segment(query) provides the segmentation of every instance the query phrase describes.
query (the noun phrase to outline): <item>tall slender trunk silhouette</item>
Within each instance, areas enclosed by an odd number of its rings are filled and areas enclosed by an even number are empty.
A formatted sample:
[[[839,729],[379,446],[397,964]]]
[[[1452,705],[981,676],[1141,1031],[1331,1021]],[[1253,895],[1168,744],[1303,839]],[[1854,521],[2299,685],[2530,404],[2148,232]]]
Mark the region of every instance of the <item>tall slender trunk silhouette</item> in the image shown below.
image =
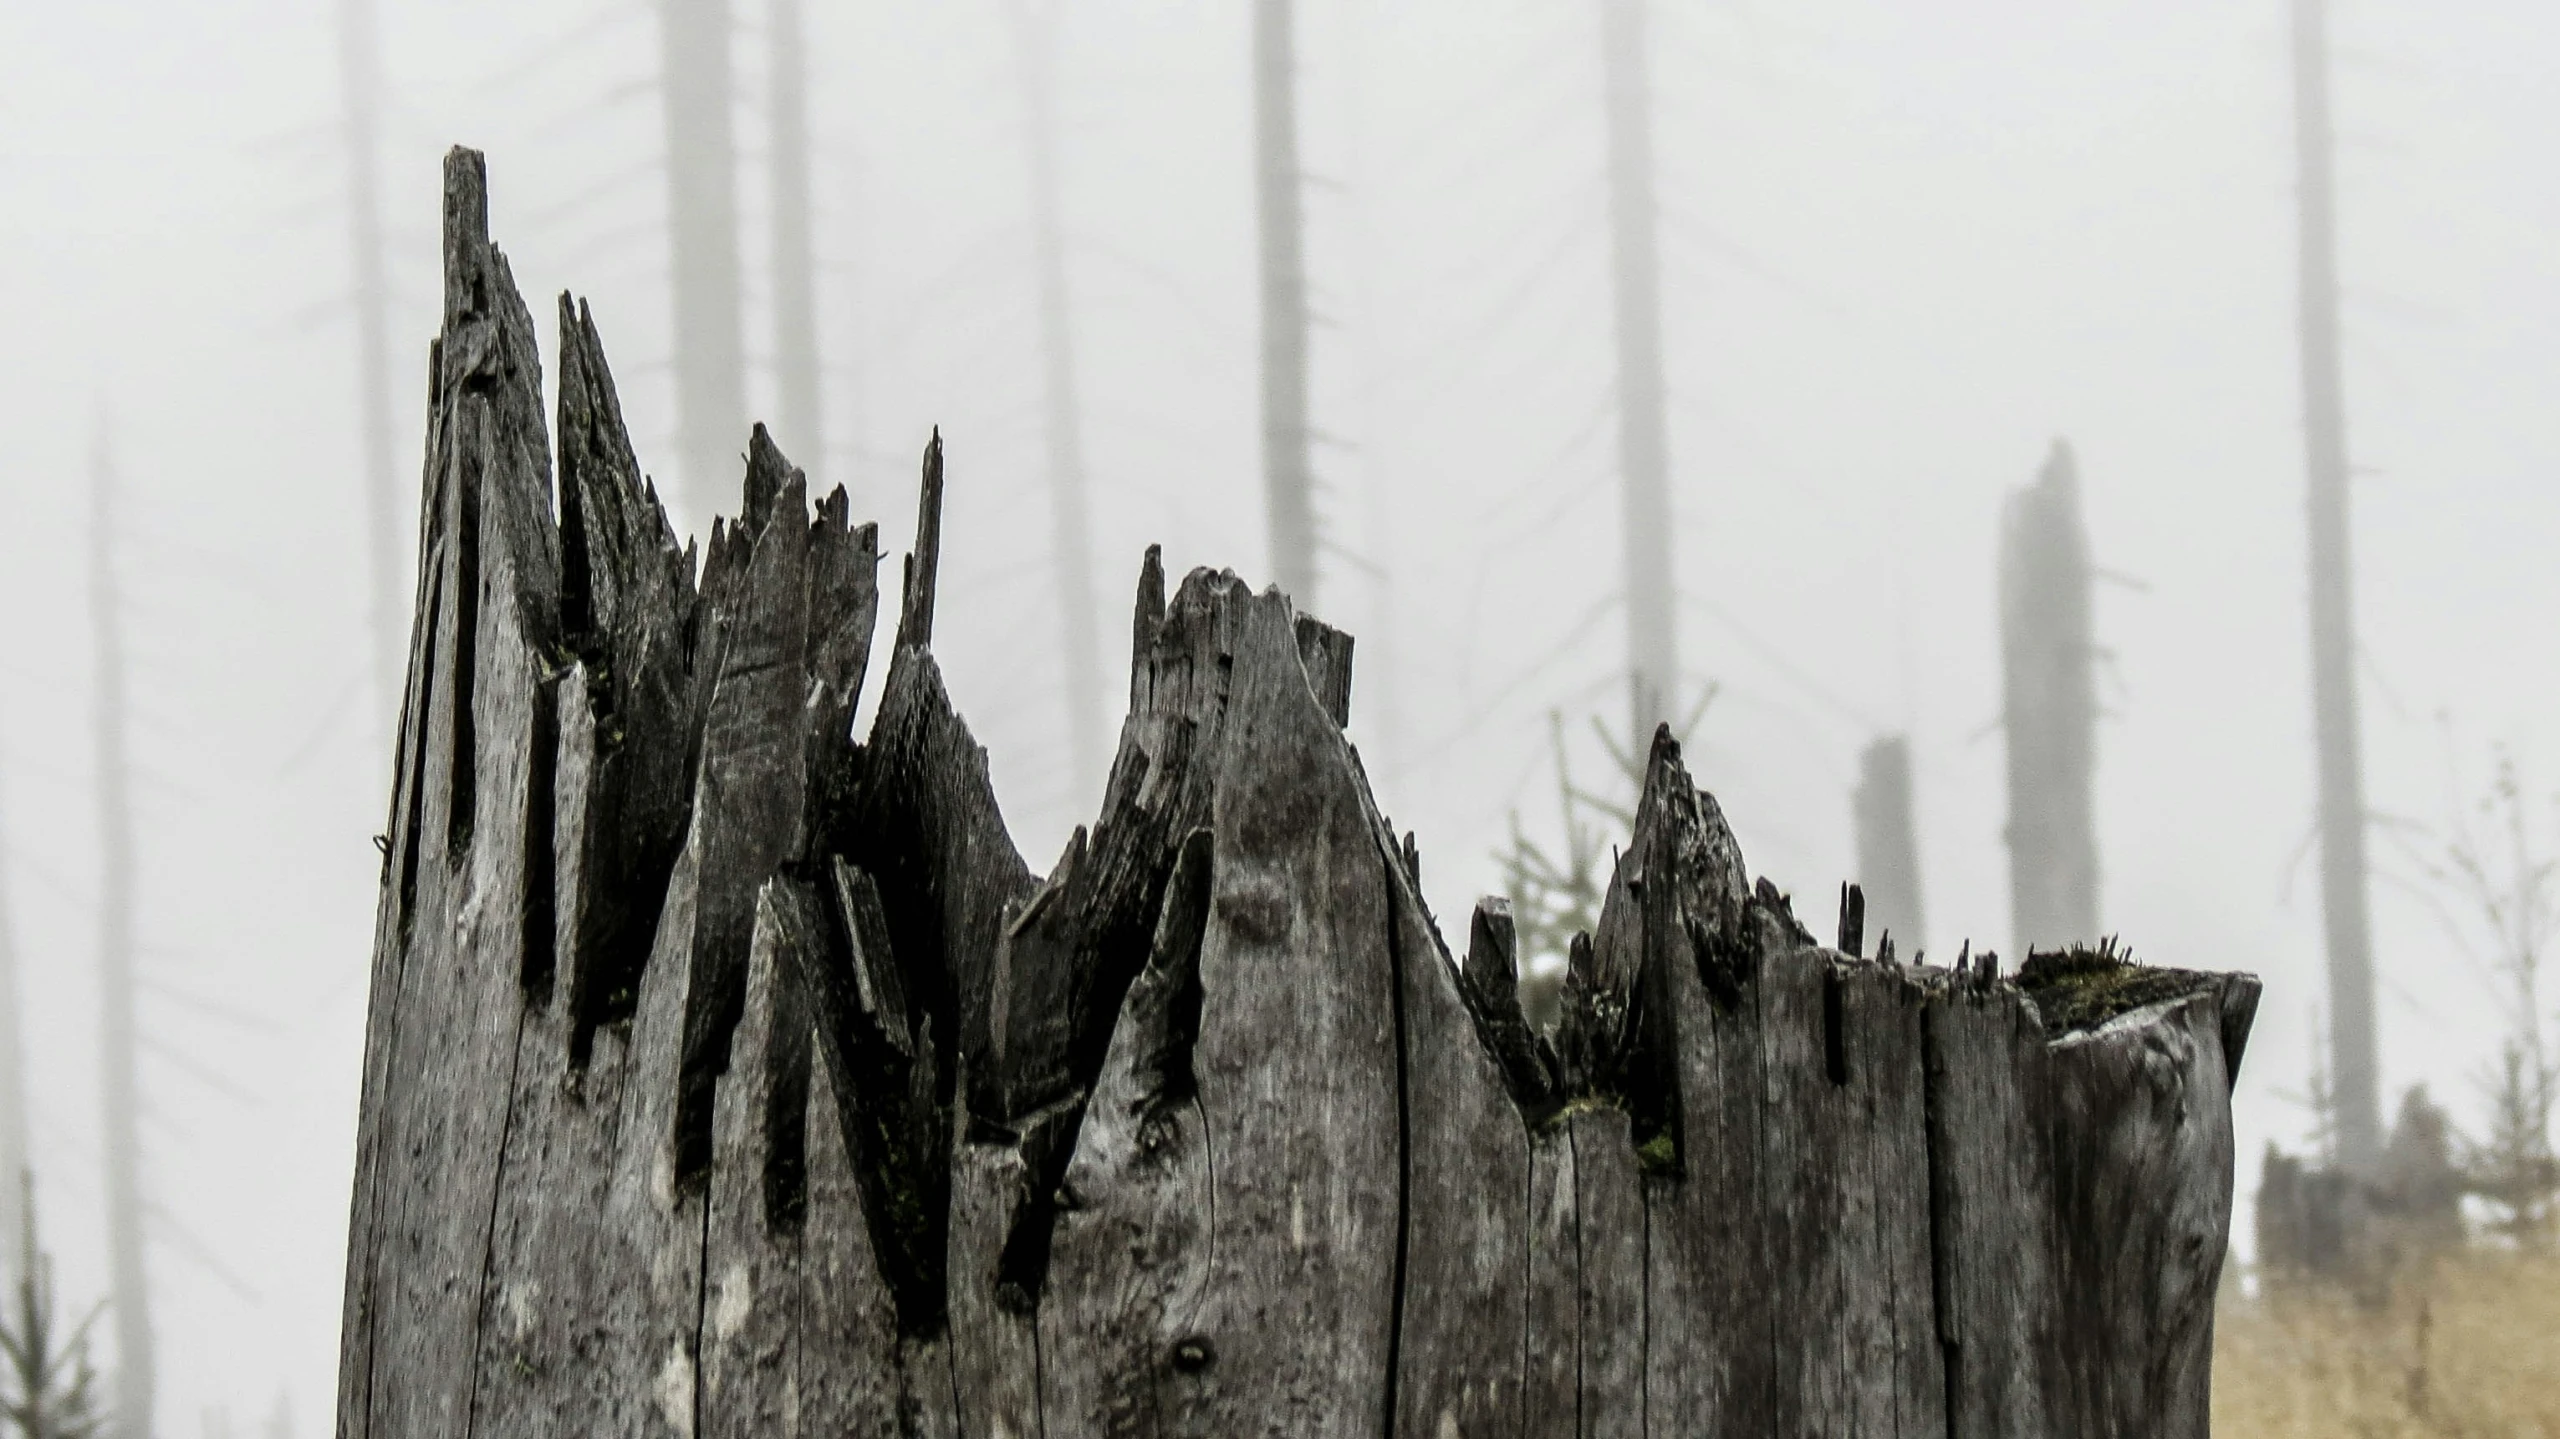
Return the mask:
[[[1310,319],[1304,257],[1303,179],[1297,147],[1294,0],[1255,0],[1253,40],[1257,203],[1260,264],[1263,461],[1273,582],[1294,598],[1303,612],[1317,604],[1317,524],[1314,510],[1308,387]]]
[[[369,616],[375,675],[376,712],[384,734],[395,728],[402,692],[407,643],[408,573],[399,518],[403,501],[394,463],[389,353],[389,298],[379,194],[379,119],[382,83],[375,0],[338,0],[337,12],[350,251],[356,346],[357,411],[371,597]]]
[[[1067,280],[1059,133],[1057,30],[1061,10],[1045,0],[1016,0],[1011,7],[1022,70],[1043,382],[1046,463],[1050,485],[1053,567],[1060,621],[1073,791],[1079,804],[1099,792],[1106,738],[1103,675],[1094,623],[1097,610],[1092,565],[1086,478]]]
[[[2349,500],[2336,273],[2335,188],[2325,0],[2294,0],[2292,36],[2296,97],[2299,233],[2299,334],[2306,447],[2312,663],[2324,928],[2329,971],[2332,1081],[2338,1156],[2351,1172],[2368,1168],[2380,1151],[2380,1098],[2355,657]]]
[[[2036,482],[2011,494],[2004,513],[2000,566],[2000,598],[2009,806],[2007,829],[2012,891],[2012,944],[2020,951],[2094,942],[2098,937],[2098,864],[2094,822],[2095,693],[2091,566],[2074,456],[2067,444],[2057,440]]]
[[[1398,413],[1392,388],[1395,372],[1384,354],[1377,298],[1377,195],[1368,160],[1375,137],[1368,124],[1370,71],[1364,24],[1373,11],[1366,5],[1336,8],[1344,128],[1349,138],[1342,160],[1355,231],[1350,276],[1357,313],[1359,384],[1359,478],[1365,506],[1364,569],[1371,598],[1371,613],[1361,641],[1365,656],[1363,708],[1368,728],[1365,744],[1381,783],[1392,789],[1403,768],[1404,753],[1399,668],[1399,521],[1388,417]]]
[[[113,1418],[117,1431],[128,1439],[148,1439],[153,1429],[155,1359],[145,1265],[141,1190],[133,931],[135,862],[119,587],[115,569],[116,475],[103,427],[93,448],[91,566],[94,673],[93,739],[100,849],[98,935],[102,1123],[112,1319],[117,1341]]]
[[[1630,711],[1631,753],[1639,753],[1655,725],[1675,721],[1678,682],[1665,388],[1660,325],[1659,262],[1644,0],[1601,0],[1621,480]]]
[[[1853,801],[1858,882],[1863,891],[1867,929],[1894,938],[1901,953],[1912,954],[1924,946],[1924,919],[1909,745],[1906,736],[1894,735],[1875,739],[1862,754],[1860,779]]]
[[[766,19],[769,42],[769,130],[772,221],[774,334],[779,396],[777,419],[781,441],[795,454],[803,456],[803,468],[813,485],[819,484],[825,456],[814,273],[807,90],[807,39],[802,0],[770,0]]]
[[[23,1043],[25,1033],[13,912],[10,907],[5,873],[0,873],[0,1232],[18,1233],[24,1217],[23,1177],[28,1173],[26,1076]],[[0,1280],[14,1282],[18,1277],[17,1250],[0,1244]]]
[[[736,483],[746,431],[730,16],[728,0],[659,0],[673,295],[677,442],[682,484],[695,514],[714,513]]]

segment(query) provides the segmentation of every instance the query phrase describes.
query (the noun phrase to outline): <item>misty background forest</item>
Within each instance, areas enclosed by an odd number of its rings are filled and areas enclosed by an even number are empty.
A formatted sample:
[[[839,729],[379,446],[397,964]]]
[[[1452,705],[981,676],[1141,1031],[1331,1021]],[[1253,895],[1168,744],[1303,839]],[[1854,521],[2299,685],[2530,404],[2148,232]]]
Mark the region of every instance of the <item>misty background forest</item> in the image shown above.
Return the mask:
[[[2548,162],[2560,13],[2516,3],[2444,11],[2339,0],[2309,53],[2289,5],[1755,3],[871,3],[867,0],[226,0],[98,3],[0,10],[0,760],[0,941],[7,953],[0,1145],[23,1154],[65,1330],[94,1307],[95,1393],[172,1434],[313,1433],[333,1388],[368,954],[411,583],[427,341],[436,328],[438,161],[457,142],[488,152],[493,226],[534,306],[574,285],[610,346],[639,453],[686,530],[735,505],[749,420],[904,549],[920,450],[938,425],[950,464],[939,655],[1027,855],[1044,862],[1096,804],[1124,689],[1128,603],[1144,547],[1283,587],[1359,641],[1353,733],[1383,805],[1419,836],[1441,915],[1508,891],[1551,956],[1623,828],[1629,735],[1670,720],[1752,856],[1818,914],[1855,877],[1904,956],[2117,935],[2150,960],[2261,973],[2268,987],[2237,1108],[2244,1270],[2261,1151],[2362,1165],[2414,1085],[2443,1107],[2457,1157],[2505,1136],[2525,1199],[2460,1204],[2491,1249],[2546,1237],[2551,1058],[2533,964],[2552,929],[2560,683],[2536,619],[2560,612],[2560,175]],[[2325,466],[2350,518],[2353,635],[2332,634],[2331,691],[2359,710],[2363,812],[2321,804],[2306,493]],[[2331,1037],[2323,874],[2359,836],[2371,915],[2373,1074]],[[2301,1345],[2262,1329],[2234,1382],[2305,1383]],[[2300,54],[2324,61],[2329,144],[2304,144]],[[2341,430],[2321,425],[2321,351],[2336,357]],[[2335,199],[2329,245],[2304,242],[2311,193]],[[2021,685],[2003,645],[2068,671]],[[2374,1345],[2403,1344],[2396,1310],[2366,1306]],[[2055,774],[2063,799],[2012,813],[2013,795]],[[2334,245],[2334,345],[2314,264]]]

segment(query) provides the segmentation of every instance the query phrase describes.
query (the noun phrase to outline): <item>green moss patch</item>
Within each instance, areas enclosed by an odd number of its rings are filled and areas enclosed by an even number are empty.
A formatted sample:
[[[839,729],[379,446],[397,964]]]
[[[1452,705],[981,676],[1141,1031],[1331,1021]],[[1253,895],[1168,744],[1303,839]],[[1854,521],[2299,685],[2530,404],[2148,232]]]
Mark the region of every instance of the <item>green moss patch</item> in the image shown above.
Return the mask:
[[[2191,971],[2149,967],[2136,961],[2110,938],[2094,948],[2083,946],[2064,951],[2031,954],[2016,976],[2016,982],[2036,1005],[2049,1033],[2058,1034],[2094,1029],[2131,1010],[2198,992],[2209,986],[2212,977]]]

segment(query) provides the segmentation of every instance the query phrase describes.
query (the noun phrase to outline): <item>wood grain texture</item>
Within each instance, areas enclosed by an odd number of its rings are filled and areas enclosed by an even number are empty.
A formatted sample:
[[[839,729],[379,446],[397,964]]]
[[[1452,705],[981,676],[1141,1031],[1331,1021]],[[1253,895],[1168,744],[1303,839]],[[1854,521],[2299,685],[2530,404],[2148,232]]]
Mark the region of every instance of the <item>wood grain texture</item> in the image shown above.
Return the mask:
[[[1528,1122],[1465,1001],[1460,973],[1423,905],[1418,886],[1388,828],[1380,824],[1378,862],[1387,882],[1399,1028],[1404,1146],[1402,1252],[1392,1433],[1525,1436],[1529,1345],[1531,1186]],[[1506,1033],[1518,1017],[1516,994],[1495,1022]],[[1434,1222],[1425,1216],[1468,1216],[1465,1223]],[[1487,986],[1496,1005],[1503,991],[1498,978]]]
[[[1594,934],[1576,937],[1554,1031],[1525,1022],[1508,908],[1480,902],[1453,957],[1424,898],[1417,842],[1385,821],[1348,739],[1352,641],[1228,572],[1195,571],[1173,588],[1150,550],[1136,589],[1128,714],[1101,808],[1043,876],[1024,865],[933,651],[946,479],[939,435],[929,447],[880,707],[858,744],[852,726],[879,619],[876,530],[806,483],[760,428],[748,435],[738,516],[681,549],[630,445],[593,315],[561,301],[557,522],[532,325],[488,234],[479,157],[448,162],[444,326],[435,351],[415,624],[378,908],[341,1367],[341,1435],[1363,1436],[2202,1435],[2213,1311],[2231,1199],[2230,1088],[2258,1001],[2254,979],[2139,966],[2107,947],[1941,971],[1864,958],[1860,895],[1843,891],[1838,949],[1818,946],[1659,733]]]

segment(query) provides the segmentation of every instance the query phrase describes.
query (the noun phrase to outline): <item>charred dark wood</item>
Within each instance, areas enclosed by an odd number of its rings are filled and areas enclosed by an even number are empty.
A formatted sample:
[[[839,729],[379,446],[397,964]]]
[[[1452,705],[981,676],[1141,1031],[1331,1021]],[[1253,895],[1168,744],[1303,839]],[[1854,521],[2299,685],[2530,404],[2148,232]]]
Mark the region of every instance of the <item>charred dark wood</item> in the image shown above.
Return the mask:
[[[944,457],[933,443],[878,715],[858,745],[852,727],[878,613],[875,531],[806,483],[762,430],[750,436],[739,518],[716,525],[695,577],[630,449],[592,320],[563,302],[557,515],[531,323],[486,232],[478,157],[448,162],[445,331],[436,350],[419,595],[373,973],[338,1426],[345,1436],[798,1433],[897,1435],[2203,1434],[2212,1306],[2232,1192],[2228,1093],[2258,992],[2252,979],[2139,966],[2111,948],[1935,969],[1861,957],[1859,896],[1845,895],[1838,948],[1821,947],[1741,850],[1663,732],[1595,934],[1577,939],[1554,1033],[1523,1019],[1508,910],[1483,902],[1456,959],[1423,900],[1416,843],[1387,824],[1347,740],[1351,641],[1229,574],[1195,571],[1170,592],[1153,551],[1138,582],[1129,712],[1100,813],[1043,876],[1023,864],[933,655]]]

